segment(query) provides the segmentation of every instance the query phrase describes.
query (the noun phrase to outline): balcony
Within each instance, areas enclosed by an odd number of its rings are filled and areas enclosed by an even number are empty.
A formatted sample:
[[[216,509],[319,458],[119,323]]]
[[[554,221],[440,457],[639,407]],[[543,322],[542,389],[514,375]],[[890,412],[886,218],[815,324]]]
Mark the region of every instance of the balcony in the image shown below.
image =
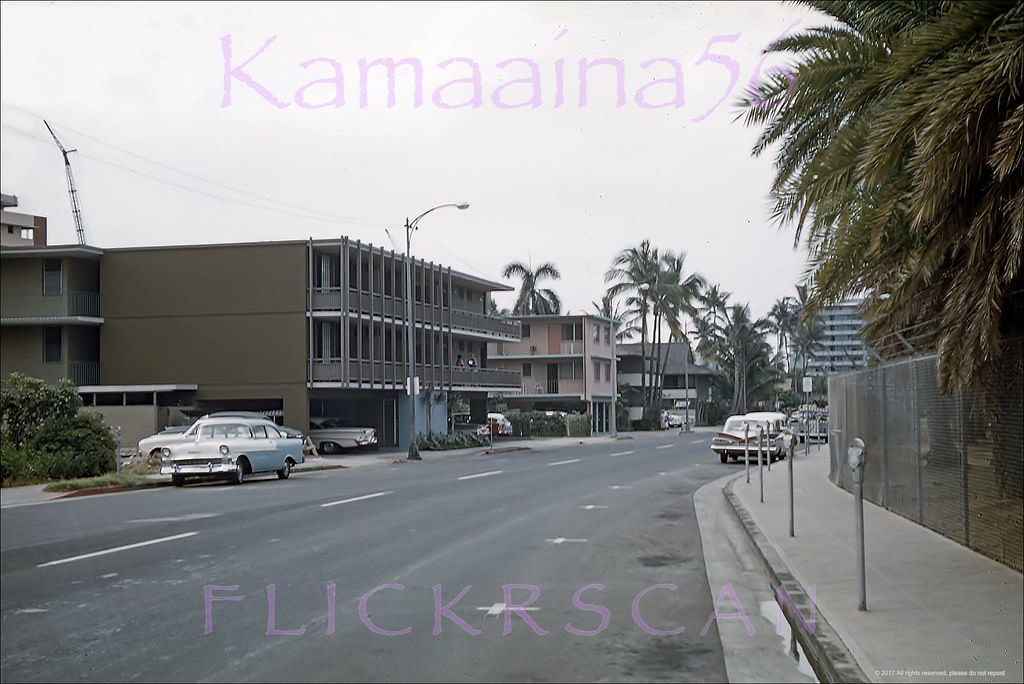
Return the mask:
[[[16,320],[28,322],[42,322],[76,317],[97,318],[101,317],[100,292],[72,291],[64,295],[43,296],[36,292],[29,293],[5,292],[2,301],[1,316],[5,323],[12,322]]]
[[[414,316],[417,322],[435,323],[447,328],[449,323],[453,332],[483,335],[518,340],[521,335],[521,322],[463,310],[446,308],[438,304],[425,304],[417,301],[414,306]],[[377,314],[400,321],[405,321],[406,313],[404,298],[376,293],[372,294],[349,289],[347,309],[354,314]],[[344,304],[342,289],[338,288],[314,288],[312,295],[313,311],[341,311]]]
[[[348,383],[353,385],[366,384],[404,385],[406,377],[406,366],[401,363],[352,360],[314,360],[312,371],[312,382],[344,382],[347,363]],[[429,382],[432,377],[442,380],[445,385],[450,381],[452,387],[498,387],[512,389],[519,389],[521,385],[521,374],[517,371],[484,368],[476,369],[445,367],[439,365],[419,366],[417,371],[420,375],[422,382]]]

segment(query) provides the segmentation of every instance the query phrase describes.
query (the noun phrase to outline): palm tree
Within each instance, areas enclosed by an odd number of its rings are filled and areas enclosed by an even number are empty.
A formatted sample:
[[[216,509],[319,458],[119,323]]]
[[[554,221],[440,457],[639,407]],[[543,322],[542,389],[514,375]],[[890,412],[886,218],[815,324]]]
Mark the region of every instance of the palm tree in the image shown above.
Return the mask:
[[[617,342],[622,342],[631,339],[633,335],[639,333],[640,329],[632,321],[632,313],[628,310],[620,309],[614,297],[610,292],[606,292],[602,298],[601,302],[591,302],[597,315],[620,322],[617,327],[616,338]]]
[[[731,376],[731,414],[746,413],[752,400],[758,398],[751,388],[763,391],[765,387],[770,386],[770,380],[763,379],[767,375],[777,377],[770,360],[771,353],[770,346],[764,338],[768,330],[768,323],[762,319],[751,321],[748,305],[735,305],[729,308],[726,321],[722,328],[723,342],[718,351],[718,359],[722,366]]]
[[[639,322],[641,337],[641,389],[645,402],[649,406],[650,398],[647,388],[647,370],[648,316],[653,308],[652,295],[658,281],[660,257],[657,248],[651,247],[649,240],[643,240],[639,246],[625,249],[613,260],[612,267],[605,273],[605,283],[612,283],[607,292],[614,298],[622,294],[627,294],[626,304],[633,311],[633,321]]]
[[[701,355],[717,366],[717,360],[720,355],[719,350],[723,342],[722,327],[727,317],[728,301],[732,294],[724,291],[716,284],[709,287],[704,287],[697,297],[698,305],[697,310],[699,317],[694,320],[698,344],[697,348]]]
[[[795,239],[806,241],[812,264],[811,312],[864,293],[865,338],[878,349],[906,328],[927,326],[933,333],[931,344],[939,354],[940,383],[945,391],[981,380],[983,367],[1001,353],[1002,339],[1024,333],[1024,156],[1020,142],[1024,137],[1024,50],[1020,49],[1024,9],[1015,1],[869,3],[852,1],[801,0],[830,19],[830,24],[781,39],[766,51],[797,53],[793,69],[768,75],[743,101],[746,123],[765,126],[753,153],[778,148],[772,195],[778,222],[795,224]]]
[[[788,373],[791,369],[792,361],[790,351],[790,343],[799,313],[793,298],[788,296],[776,301],[769,312],[768,317],[771,331],[776,335],[778,342],[778,355],[782,362],[783,369]]]
[[[689,355],[689,343],[684,333],[684,328],[681,324],[683,316],[693,317],[696,312],[694,302],[704,287],[705,281],[699,274],[685,274],[685,251],[678,254],[667,251],[662,257],[661,271],[655,293],[656,330],[658,337],[656,373],[653,377],[657,378],[656,398],[659,404],[662,396],[664,376],[671,347],[674,340],[685,340]],[[661,335],[663,326],[668,328],[669,335],[668,342],[662,355]]]
[[[533,315],[556,314],[561,313],[561,301],[555,292],[550,289],[538,287],[539,282],[546,278],[559,279],[561,275],[553,263],[547,262],[541,265],[535,270],[520,262],[512,262],[505,266],[503,273],[504,278],[519,277],[522,281],[518,297],[512,309],[513,315]]]

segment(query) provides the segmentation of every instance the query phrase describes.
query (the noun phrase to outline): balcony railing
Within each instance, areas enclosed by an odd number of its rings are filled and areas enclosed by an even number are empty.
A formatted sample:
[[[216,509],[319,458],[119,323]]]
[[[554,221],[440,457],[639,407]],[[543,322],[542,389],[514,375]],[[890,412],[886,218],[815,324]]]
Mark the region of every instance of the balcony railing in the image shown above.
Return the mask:
[[[96,361],[73,361],[69,363],[68,373],[69,378],[76,386],[89,385],[100,385],[100,363]]]
[[[347,382],[353,384],[365,383],[380,384],[404,384],[406,376],[406,370],[404,365],[400,363],[351,360],[346,361],[336,360],[328,361],[314,360],[311,379],[315,382],[345,382],[346,363],[348,372]],[[433,378],[446,385],[450,382],[452,386],[479,387],[505,387],[511,389],[521,387],[521,373],[517,371],[484,368],[474,369],[450,367],[446,368],[439,365],[419,366],[417,371],[423,383]]]
[[[100,295],[98,292],[72,291],[64,295],[43,296],[38,293],[4,293],[0,314],[4,318],[60,318],[77,316],[84,317],[101,317]]]
[[[416,302],[414,308],[414,317],[419,322],[436,323],[446,327],[450,323],[453,331],[491,335],[517,340],[521,335],[521,326],[520,322],[463,310],[445,308],[438,304],[427,304]],[[348,306],[350,312],[380,314],[403,322],[406,317],[404,298],[356,291],[349,289]],[[342,288],[315,288],[312,294],[313,311],[341,311],[343,304]]]

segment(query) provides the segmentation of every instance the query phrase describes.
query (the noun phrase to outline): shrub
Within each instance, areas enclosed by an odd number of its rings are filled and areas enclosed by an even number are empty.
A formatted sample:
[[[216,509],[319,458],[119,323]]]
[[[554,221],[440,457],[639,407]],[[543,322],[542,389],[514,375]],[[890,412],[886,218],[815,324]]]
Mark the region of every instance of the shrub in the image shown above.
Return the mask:
[[[565,421],[569,437],[582,437],[591,435],[592,422],[590,413],[572,414],[566,416]]]
[[[37,433],[47,421],[69,422],[73,419],[82,405],[82,401],[73,383],[66,379],[59,380],[56,386],[50,386],[42,380],[14,372],[6,379],[0,392],[0,420],[2,420],[4,440],[18,447],[26,446],[33,442]]]
[[[47,477],[57,479],[88,477],[100,475],[116,468],[115,455],[116,444],[110,430],[98,413],[81,412],[68,422],[60,417],[47,419],[36,434],[33,445],[41,457]]]
[[[417,435],[417,445],[420,450],[433,451],[468,448],[484,446],[490,444],[487,438],[471,432],[455,432],[451,433],[435,433],[428,435]]]

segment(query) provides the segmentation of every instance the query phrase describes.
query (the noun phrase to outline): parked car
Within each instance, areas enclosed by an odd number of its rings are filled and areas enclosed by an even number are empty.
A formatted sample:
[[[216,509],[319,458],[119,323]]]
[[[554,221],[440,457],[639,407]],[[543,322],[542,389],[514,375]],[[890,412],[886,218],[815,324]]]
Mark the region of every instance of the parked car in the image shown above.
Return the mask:
[[[231,417],[212,417],[198,420],[182,436],[183,440],[161,448],[161,474],[171,474],[174,486],[183,486],[187,478],[212,479],[227,479],[240,484],[247,475],[274,471],[280,479],[288,479],[293,466],[305,462],[301,442],[283,434],[271,420]]]
[[[311,439],[305,436],[300,430],[282,425],[276,425],[278,430],[286,435],[286,437],[301,440],[303,444],[303,452],[304,456],[310,456],[314,454],[315,447]],[[222,411],[204,415],[202,418],[221,417],[236,417],[249,418],[261,420],[269,420],[265,414],[247,411]]]
[[[139,456],[143,459],[152,459],[154,465],[159,462],[161,449],[165,446],[189,440],[184,434],[193,426],[189,425],[181,426],[169,426],[157,433],[148,437],[142,439],[138,443]]]
[[[712,440],[711,449],[720,456],[720,461],[725,464],[729,459],[738,460],[748,453],[752,459],[756,460],[758,451],[758,425],[767,436],[767,440],[762,442],[770,460],[785,458],[788,442],[792,435],[786,428],[787,420],[785,414],[773,412],[754,412],[749,414],[729,416],[722,430]],[[747,437],[744,439],[745,429]]]
[[[322,453],[337,453],[344,449],[350,449],[373,446],[378,443],[375,428],[365,427],[351,427],[341,418],[315,418],[310,421],[309,437],[317,449]]]
[[[683,427],[684,419],[682,415],[678,414],[673,414],[669,413],[666,419],[666,424],[668,428],[679,428]]]
[[[479,426],[476,430],[476,434],[485,436],[489,433],[494,436],[512,436],[512,424],[502,413],[487,413],[488,424]]]

